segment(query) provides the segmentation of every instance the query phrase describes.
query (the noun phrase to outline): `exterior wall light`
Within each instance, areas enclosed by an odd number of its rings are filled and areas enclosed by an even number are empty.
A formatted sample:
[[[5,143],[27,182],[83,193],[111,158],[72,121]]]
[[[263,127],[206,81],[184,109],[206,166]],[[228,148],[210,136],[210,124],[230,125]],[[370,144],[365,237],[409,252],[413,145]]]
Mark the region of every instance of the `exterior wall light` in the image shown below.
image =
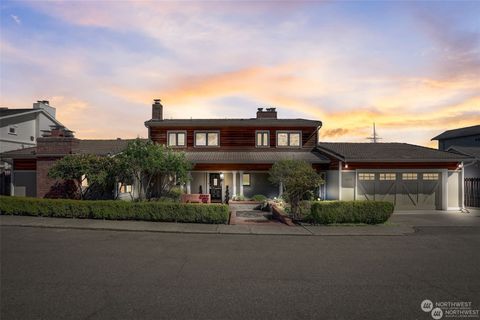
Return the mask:
[[[223,180],[224,180],[224,173],[220,173],[220,179]]]
[[[345,167],[347,170],[349,166],[348,167],[348,163],[347,164],[346,162]]]

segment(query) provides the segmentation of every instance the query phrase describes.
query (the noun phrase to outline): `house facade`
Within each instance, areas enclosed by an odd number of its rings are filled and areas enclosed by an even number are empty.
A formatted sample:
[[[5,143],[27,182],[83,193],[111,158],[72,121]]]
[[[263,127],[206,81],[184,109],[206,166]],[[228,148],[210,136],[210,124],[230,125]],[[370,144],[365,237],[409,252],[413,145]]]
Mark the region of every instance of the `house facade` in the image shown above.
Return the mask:
[[[259,108],[255,118],[245,119],[163,119],[163,107],[158,99],[152,106],[152,119],[145,122],[148,132],[149,139],[156,143],[162,144],[185,152],[188,160],[192,162],[193,166],[190,183],[186,187],[187,193],[209,193],[213,202],[222,200],[228,187],[230,196],[245,197],[249,198],[257,194],[261,194],[271,198],[280,196],[282,192],[282,186],[272,186],[268,179],[268,171],[275,162],[285,159],[293,159],[302,160],[310,163],[319,170],[326,167],[330,163],[328,159],[317,152],[318,132],[322,125],[321,121],[298,119],[279,119],[275,108]]]
[[[186,194],[209,194],[213,202],[222,202],[225,198],[227,190],[230,197],[250,198],[258,194],[271,198],[282,196],[283,186],[272,184],[268,178],[268,171],[275,162],[286,159],[300,160],[309,163],[324,179],[325,183],[318,186],[315,196],[323,200],[384,200],[393,202],[397,209],[459,210],[464,206],[463,176],[465,163],[471,160],[470,156],[403,143],[331,143],[319,141],[319,133],[323,122],[316,120],[279,118],[275,108],[258,108],[255,118],[241,119],[165,119],[163,115],[164,107],[159,100],[154,100],[152,107],[152,118],[145,122],[149,140],[185,153],[187,158],[192,163],[191,180],[183,187]],[[41,197],[48,196],[55,181],[49,180],[47,176],[48,170],[55,161],[65,155],[87,153],[107,156],[118,154],[126,147],[128,140],[78,140],[62,128],[57,128],[39,140],[36,148],[6,152],[1,156],[10,160],[16,172],[27,169],[34,170],[36,182],[35,192],[26,195]],[[122,194],[127,190],[116,190]]]

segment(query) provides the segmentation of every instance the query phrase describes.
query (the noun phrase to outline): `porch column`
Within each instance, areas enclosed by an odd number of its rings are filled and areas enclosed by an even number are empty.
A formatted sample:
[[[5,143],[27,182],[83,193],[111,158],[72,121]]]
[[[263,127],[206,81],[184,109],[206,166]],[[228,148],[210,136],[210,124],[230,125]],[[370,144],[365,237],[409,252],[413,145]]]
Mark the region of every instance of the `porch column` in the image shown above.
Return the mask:
[[[190,179],[187,181],[186,186],[186,192],[187,194],[191,194],[191,176],[190,174]]]
[[[338,181],[338,200],[342,200],[342,168],[343,164],[340,160],[339,162],[339,167],[338,174],[339,172]]]
[[[233,183],[232,190],[232,196],[236,196],[237,192],[236,191],[236,179],[237,171],[232,171],[232,185]]]
[[[240,190],[239,193],[240,191],[240,196],[243,196],[244,195],[243,190],[243,171],[241,171],[239,172],[240,178],[239,177],[240,181],[240,187],[239,185]]]
[[[460,206],[461,210],[465,209],[465,189],[464,191],[465,186],[464,169],[464,164],[462,161],[461,166],[461,171],[460,180],[461,178],[460,184],[460,188],[461,194],[460,198],[461,202]]]
[[[281,181],[279,184],[279,196],[280,198],[283,194],[283,184]]]
[[[448,210],[448,169],[443,169],[442,172],[442,210]]]
[[[202,193],[208,194],[210,193],[209,176],[209,172],[207,172],[205,173],[206,183],[206,189],[202,191],[204,192]]]

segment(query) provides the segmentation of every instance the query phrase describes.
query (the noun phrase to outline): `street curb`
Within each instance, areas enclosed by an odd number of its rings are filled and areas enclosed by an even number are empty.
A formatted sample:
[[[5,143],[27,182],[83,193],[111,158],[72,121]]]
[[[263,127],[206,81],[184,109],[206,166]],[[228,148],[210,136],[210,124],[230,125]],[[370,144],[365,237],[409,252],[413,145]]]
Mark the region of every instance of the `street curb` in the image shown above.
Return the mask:
[[[129,221],[137,224],[129,227],[120,225],[115,226],[101,225],[110,223],[115,225],[116,221],[106,220],[82,219],[70,219],[35,217],[24,217],[32,220],[39,219],[42,220],[23,222],[5,220],[14,220],[9,216],[0,216],[0,227],[19,227],[42,228],[82,230],[118,231],[190,234],[232,235],[254,235],[285,236],[311,236],[315,237],[328,236],[404,236],[412,234],[417,231],[413,228],[408,226],[394,227],[371,227],[379,229],[374,231],[362,229],[367,227],[330,227],[326,226],[318,227],[307,227],[303,226],[293,227],[287,227],[244,225],[190,225],[179,223],[171,223],[160,225],[153,224],[151,228],[139,225],[137,223],[146,224],[154,222],[145,222]],[[99,225],[74,225],[75,223],[97,224]],[[117,221],[121,223],[129,223],[125,221]],[[49,221],[44,219],[54,219],[54,221]],[[394,228],[389,230],[383,228]],[[289,228],[282,230],[279,228]]]

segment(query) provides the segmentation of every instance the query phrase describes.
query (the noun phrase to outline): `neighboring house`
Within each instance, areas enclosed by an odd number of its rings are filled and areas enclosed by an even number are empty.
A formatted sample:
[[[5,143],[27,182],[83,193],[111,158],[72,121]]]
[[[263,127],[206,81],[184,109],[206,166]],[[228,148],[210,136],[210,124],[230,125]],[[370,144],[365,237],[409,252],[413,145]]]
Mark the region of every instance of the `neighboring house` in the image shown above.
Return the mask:
[[[42,131],[47,130],[53,125],[62,125],[56,118],[56,112],[55,108],[49,105],[49,101],[44,100],[33,103],[33,108],[18,109],[0,108],[0,153],[12,150],[34,147],[37,142],[37,138],[41,137]],[[0,194],[9,193],[9,170],[10,168],[7,162],[0,161]]]
[[[55,197],[60,190],[53,188],[56,184],[56,180],[51,179],[47,176],[49,168],[59,159],[70,154],[91,154],[101,156],[111,156],[119,153],[124,150],[130,140],[119,139],[109,140],[90,140],[78,139],[74,137],[73,133],[62,126],[54,126],[41,137],[37,139],[38,142],[36,147],[27,148],[6,152],[2,154],[2,158],[10,162],[13,166],[12,182],[13,186],[11,195],[19,196],[42,197]],[[124,189],[130,189],[132,186],[125,186]]]
[[[431,140],[438,140],[438,149],[453,152],[473,158],[469,161],[464,162],[465,196],[466,205],[471,206],[480,207],[480,125],[475,126],[460,128],[446,131],[435,137]]]
[[[183,189],[188,193],[209,193],[213,201],[222,201],[228,185],[230,195],[249,197],[260,194],[273,198],[282,195],[282,186],[274,185],[268,180],[268,171],[276,161],[287,159],[301,160],[311,164],[325,179],[325,184],[318,187],[317,196],[323,199],[358,200],[385,200],[395,202],[397,209],[458,209],[462,207],[463,186],[461,179],[463,162],[469,160],[468,156],[402,143],[319,143],[319,131],[322,125],[322,121],[301,119],[279,119],[275,108],[259,108],[255,118],[241,119],[163,119],[163,105],[156,99],[152,107],[152,119],[145,122],[150,140],[184,152],[193,165],[191,180]],[[126,146],[127,140],[79,140],[57,128],[48,136],[39,139],[37,148],[8,152],[2,155],[13,163],[16,173],[25,169],[36,170],[36,185],[35,194],[27,193],[38,197],[46,196],[53,182],[46,177],[48,169],[56,159],[70,153],[117,154]],[[101,152],[97,151],[100,143],[103,147]]]

